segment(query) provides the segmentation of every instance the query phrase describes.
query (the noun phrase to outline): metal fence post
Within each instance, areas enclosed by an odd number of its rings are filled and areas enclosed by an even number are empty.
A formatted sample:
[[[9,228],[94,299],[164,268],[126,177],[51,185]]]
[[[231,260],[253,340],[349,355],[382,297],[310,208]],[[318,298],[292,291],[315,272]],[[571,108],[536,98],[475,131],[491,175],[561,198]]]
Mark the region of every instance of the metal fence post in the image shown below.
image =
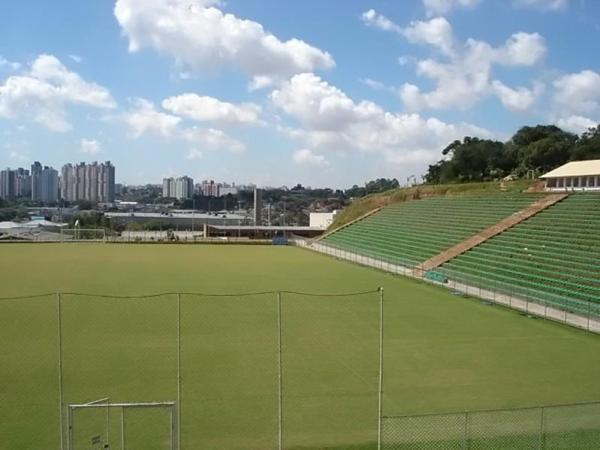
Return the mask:
[[[57,323],[58,333],[58,377],[59,399],[59,408],[60,446],[61,450],[64,450],[64,432],[63,415],[64,403],[63,380],[63,355],[62,332],[62,304],[61,295],[60,292],[56,294],[57,302],[57,317],[58,325]]]
[[[540,450],[544,450],[545,448],[545,408],[543,405],[541,408],[540,429]]]
[[[182,419],[181,414],[181,381],[182,383],[181,374],[181,294],[177,292],[177,362],[177,434],[177,449],[180,450],[181,448],[181,423]]]
[[[468,423],[469,415],[468,411],[465,411],[464,433],[464,438],[463,449],[467,450],[470,446],[469,439],[469,430]]]
[[[125,450],[126,446],[126,440],[125,413],[125,406],[121,407],[121,450]]]
[[[277,292],[277,318],[278,340],[278,449],[283,450],[283,400],[282,359],[282,296],[281,292]]]
[[[384,290],[382,286],[379,289],[380,294],[379,303],[379,374],[378,397],[378,450],[381,450],[382,442],[382,430],[383,408],[383,337],[383,333],[384,303],[383,305],[384,297]]]

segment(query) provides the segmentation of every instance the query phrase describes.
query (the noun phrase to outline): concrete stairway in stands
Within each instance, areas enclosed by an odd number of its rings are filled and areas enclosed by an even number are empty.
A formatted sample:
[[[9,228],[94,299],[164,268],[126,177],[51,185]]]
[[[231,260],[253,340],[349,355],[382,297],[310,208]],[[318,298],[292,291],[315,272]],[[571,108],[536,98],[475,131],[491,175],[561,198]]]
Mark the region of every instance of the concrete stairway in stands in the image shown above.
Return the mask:
[[[544,197],[532,204],[528,207],[493,225],[450,248],[430,258],[417,266],[414,271],[416,275],[423,276],[426,272],[436,268],[456,257],[481,244],[491,238],[507,230],[566,198],[569,194],[551,194]]]

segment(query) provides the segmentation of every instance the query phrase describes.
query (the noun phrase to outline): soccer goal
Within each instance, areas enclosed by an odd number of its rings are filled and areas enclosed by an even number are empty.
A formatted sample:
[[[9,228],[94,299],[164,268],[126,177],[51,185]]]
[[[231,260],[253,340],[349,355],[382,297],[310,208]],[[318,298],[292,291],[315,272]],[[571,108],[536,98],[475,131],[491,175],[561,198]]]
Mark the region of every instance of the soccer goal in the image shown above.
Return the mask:
[[[109,398],[103,398],[89,403],[68,405],[68,433],[67,446],[68,450],[142,449],[149,450],[178,450],[177,429],[177,420],[176,402],[150,402],[112,403]]]
[[[73,228],[71,229],[61,229],[60,236],[60,242],[104,242],[106,238],[106,233],[104,229],[100,228],[94,229]]]

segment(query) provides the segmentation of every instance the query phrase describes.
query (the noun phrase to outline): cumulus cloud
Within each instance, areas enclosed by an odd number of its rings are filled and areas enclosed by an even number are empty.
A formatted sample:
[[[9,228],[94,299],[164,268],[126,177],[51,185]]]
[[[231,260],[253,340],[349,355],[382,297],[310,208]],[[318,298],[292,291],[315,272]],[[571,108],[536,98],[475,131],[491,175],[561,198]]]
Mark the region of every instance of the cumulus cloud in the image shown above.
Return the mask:
[[[587,130],[587,129],[600,123],[600,74],[591,70],[584,70],[577,73],[572,73],[561,76],[554,80],[553,85],[554,90],[552,102],[552,108],[551,117],[556,125],[569,131],[577,133],[581,133]]]
[[[198,95],[194,93],[188,93],[168,98],[162,102],[162,107],[166,110],[179,116],[201,122],[217,122],[225,124],[254,124],[259,123],[259,117],[261,109],[258,105],[250,103],[235,104],[224,102],[212,97]]]
[[[437,15],[445,15],[449,13],[454,9],[459,7],[466,8],[472,8],[476,6],[481,0],[422,0],[424,6],[429,17]]]
[[[239,69],[252,79],[251,88],[261,88],[283,80],[298,73],[332,68],[336,64],[330,54],[298,39],[281,40],[264,29],[261,24],[225,13],[218,7],[220,2],[208,0],[117,0],[114,10],[115,16],[129,42],[129,50],[133,52],[146,48],[150,48],[173,57],[177,64],[199,74],[226,68]]]
[[[109,91],[105,88],[95,83],[83,80],[78,74],[67,69],[57,57],[43,53],[31,63],[29,70],[22,74],[8,77],[0,87],[0,117],[11,119],[20,119],[31,120],[55,132],[65,132],[70,130],[71,126],[67,119],[66,108],[70,105],[82,105],[95,108],[106,109],[114,108],[116,104]]]
[[[183,126],[181,117],[166,113],[157,109],[153,103],[145,99],[133,99],[133,109],[119,117],[127,125],[133,138],[138,138],[142,136],[153,136],[173,139],[177,141],[185,142],[200,148],[211,150],[223,150],[233,152],[241,152],[245,150],[245,145],[221,130],[213,128],[187,127]]]
[[[578,73],[567,74],[555,80],[553,84],[556,90],[555,99],[558,106],[562,109],[570,112],[583,113],[591,113],[600,110],[600,74],[590,70],[585,70]]]
[[[355,102],[342,91],[314,74],[307,73],[295,76],[280,88],[272,92],[271,99],[275,107],[283,111],[297,121],[299,127],[285,130],[291,137],[303,140],[311,152],[328,150],[345,151],[375,152],[383,155],[387,160],[395,163],[416,162],[424,164],[437,158],[441,149],[449,142],[467,135],[489,136],[490,132],[468,124],[449,124],[434,118],[427,119],[417,114],[398,114],[385,111],[375,103],[368,101]]]
[[[295,164],[303,166],[307,166],[317,168],[323,168],[328,166],[329,164],[325,157],[326,156],[316,154],[309,149],[300,149],[294,153],[292,158]]]
[[[563,129],[577,134],[581,134],[586,131],[590,128],[598,126],[600,124],[600,120],[595,121],[586,117],[581,116],[577,115],[572,115],[570,116],[561,118],[555,121],[555,124],[559,127]]]
[[[5,68],[15,71],[19,70],[21,68],[21,64],[17,62],[10,61],[5,58],[1,56],[0,57],[0,69]]]
[[[427,21],[413,21],[403,32],[404,35],[410,42],[428,44],[437,48],[447,55],[453,55],[454,39],[453,31],[449,22],[444,17],[438,17]]]
[[[366,25],[374,27],[384,31],[389,31],[398,33],[402,33],[402,28],[398,25],[383,15],[379,13],[377,13],[374,9],[370,9],[362,14],[361,19]]]
[[[492,87],[494,92],[498,97],[506,108],[514,112],[521,112],[530,110],[545,88],[541,83],[534,83],[532,90],[524,87],[511,88],[507,86],[500,81],[494,80],[492,83]]]
[[[518,8],[531,8],[548,11],[557,11],[566,9],[569,5],[569,0],[513,0],[513,5]]]
[[[414,42],[425,43],[441,51],[445,57],[444,61],[430,58],[419,61],[416,66],[418,75],[435,82],[435,88],[424,93],[416,84],[406,83],[400,87],[399,94],[408,110],[457,108],[465,110],[471,107],[484,97],[495,93],[507,108],[521,110],[531,108],[542,89],[510,88],[499,82],[492,83],[492,71],[494,66],[515,67],[519,66],[530,67],[541,61],[547,51],[543,37],[536,33],[514,33],[502,46],[494,47],[486,42],[470,38],[463,44],[459,44],[455,38],[450,24],[444,18],[435,18],[428,21],[412,23],[405,33]]]
[[[101,150],[101,144],[96,140],[81,139],[80,144],[80,151],[83,153],[89,154],[91,155],[99,153]]]
[[[438,17],[425,21],[414,21],[404,28],[394,22],[385,16],[377,12],[373,8],[362,14],[361,19],[367,25],[385,31],[397,33],[407,38],[410,42],[433,45],[438,48],[444,53],[451,54],[454,43],[454,38],[452,28],[449,22],[444,17]]]

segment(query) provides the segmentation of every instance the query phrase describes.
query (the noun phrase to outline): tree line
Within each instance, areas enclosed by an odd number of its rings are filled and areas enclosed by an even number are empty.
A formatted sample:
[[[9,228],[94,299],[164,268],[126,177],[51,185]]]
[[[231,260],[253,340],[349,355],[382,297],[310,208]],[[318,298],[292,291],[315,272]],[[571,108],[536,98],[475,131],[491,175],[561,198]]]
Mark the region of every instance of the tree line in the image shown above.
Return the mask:
[[[570,161],[600,159],[600,123],[597,127],[591,128],[580,136],[563,130],[553,125],[523,126],[506,142],[466,136],[462,141],[456,140],[442,150],[443,158],[429,167],[423,178],[426,183],[434,184],[452,182],[485,181],[496,180],[511,175],[518,179],[532,172],[536,177]]]

